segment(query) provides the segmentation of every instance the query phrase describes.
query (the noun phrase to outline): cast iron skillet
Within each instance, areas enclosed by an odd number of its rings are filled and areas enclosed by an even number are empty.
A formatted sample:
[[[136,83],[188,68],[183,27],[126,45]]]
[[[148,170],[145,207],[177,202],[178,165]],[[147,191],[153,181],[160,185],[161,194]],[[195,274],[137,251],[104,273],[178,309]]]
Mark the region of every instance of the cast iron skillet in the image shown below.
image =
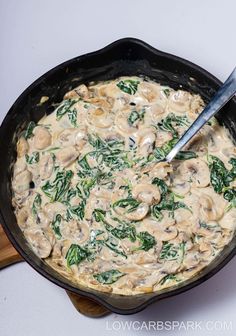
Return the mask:
[[[36,270],[45,277],[56,284],[72,292],[95,300],[114,312],[120,314],[131,314],[140,311],[155,301],[181,293],[201,283],[219,271],[234,255],[236,251],[236,236],[213,262],[195,277],[177,286],[154,293],[131,296],[124,296],[100,292],[81,286],[75,285],[48,266],[32,252],[16,222],[11,203],[11,182],[12,166],[16,156],[15,148],[17,136],[30,120],[37,121],[45,114],[51,113],[54,109],[53,105],[61,101],[65,93],[79,84],[92,81],[112,79],[124,75],[143,75],[174,88],[182,88],[191,92],[200,94],[207,103],[219,86],[221,82],[206,71],[192,63],[178,57],[157,50],[142,41],[131,38],[126,38],[117,41],[100,50],[72,59],[57,66],[39,78],[23,92],[8,112],[0,128],[0,151],[1,155],[0,168],[0,219],[5,231],[13,245],[26,261]],[[234,139],[236,139],[236,100],[234,97],[224,108],[216,118],[228,128]],[[41,96],[51,97],[45,104],[39,105]]]

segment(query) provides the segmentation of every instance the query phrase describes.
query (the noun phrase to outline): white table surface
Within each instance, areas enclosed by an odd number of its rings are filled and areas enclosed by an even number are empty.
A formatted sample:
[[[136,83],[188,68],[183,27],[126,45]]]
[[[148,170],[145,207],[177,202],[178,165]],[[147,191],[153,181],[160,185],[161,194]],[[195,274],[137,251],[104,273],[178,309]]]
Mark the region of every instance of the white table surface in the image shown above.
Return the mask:
[[[208,0],[204,1],[188,0],[170,1],[161,0],[121,0],[117,1],[105,0],[96,1],[48,0],[0,0],[0,119],[2,120],[10,107],[21,92],[34,80],[52,67],[66,60],[81,54],[98,49],[119,38],[130,36],[140,38],[158,48],[193,61],[211,72],[223,81],[236,64],[235,24],[235,16],[236,4],[235,0]],[[47,336],[88,335],[157,335],[236,335],[235,311],[236,307],[236,260],[234,259],[227,266],[211,279],[196,288],[179,296],[156,303],[141,313],[130,316],[120,316],[115,314],[99,319],[92,319],[82,316],[75,310],[64,291],[51,283],[38,274],[25,263],[21,263],[0,271],[0,336],[31,336],[42,335]],[[160,324],[169,321],[165,328]],[[149,330],[146,329],[151,320]]]

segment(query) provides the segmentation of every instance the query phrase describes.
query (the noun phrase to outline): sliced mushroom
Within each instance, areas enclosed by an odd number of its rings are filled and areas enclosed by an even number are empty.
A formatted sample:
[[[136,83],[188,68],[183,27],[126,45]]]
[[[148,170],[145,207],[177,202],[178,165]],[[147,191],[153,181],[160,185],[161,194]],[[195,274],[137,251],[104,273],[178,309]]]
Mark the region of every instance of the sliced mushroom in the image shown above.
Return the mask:
[[[155,133],[154,133],[152,128],[150,128],[146,127],[148,128],[143,128],[141,129],[136,133],[137,137],[137,142],[136,140],[138,147],[138,154],[145,157],[150,153],[153,151],[153,145],[155,141],[156,137]]]
[[[184,269],[184,266],[183,269],[182,273],[183,279],[187,279],[186,280],[192,277],[198,273],[205,265],[202,263],[200,262],[196,265],[198,266],[187,268],[189,269]]]
[[[20,137],[17,143],[17,155],[19,158],[25,156],[27,154],[29,147],[29,145],[27,141],[24,137]]]
[[[185,243],[191,239],[192,238],[192,234],[189,234],[188,232],[180,230],[180,232],[178,229],[178,235],[173,239],[172,239],[171,243],[175,244],[179,245],[177,244]],[[177,225],[176,226],[177,228]]]
[[[178,238],[182,232],[183,233],[187,236],[187,237],[192,235],[195,230],[194,230],[192,221],[190,218],[189,220],[183,219],[181,218],[186,218],[186,213],[185,211],[185,216],[180,216],[180,219],[178,215],[178,214],[175,213],[175,218],[177,222],[176,225],[177,230],[178,228],[179,233]],[[177,209],[180,210],[182,209]]]
[[[113,287],[110,285],[103,285],[98,282],[94,277],[91,277],[90,281],[89,278],[85,283],[84,281],[84,286],[87,286],[89,282],[91,288],[96,289],[97,291],[109,293],[113,291]],[[81,284],[81,281],[80,282]]]
[[[205,135],[203,130],[201,130],[200,132],[193,137],[185,147],[186,150],[195,151],[193,152],[198,152],[198,156],[206,154],[207,150],[207,144],[208,142]]]
[[[138,265],[143,265],[141,266],[145,267],[145,265],[155,263],[157,262],[157,256],[154,252],[154,249],[147,251],[138,251],[134,254],[133,255],[132,259],[134,263]],[[153,251],[152,253],[149,251]]]
[[[219,204],[216,204],[210,196],[205,194],[201,194],[199,198],[200,208],[200,215],[203,220],[207,222],[210,221],[216,221],[220,219],[223,215],[224,210],[223,209]]]
[[[202,259],[207,261],[212,256],[213,252],[212,244],[208,242],[202,242],[199,244],[199,248],[201,255],[201,257]]]
[[[159,118],[159,116],[165,112],[165,111],[162,105],[158,104],[159,103],[156,103],[152,104],[148,110],[152,117],[152,120],[156,122],[157,118]],[[145,117],[145,122],[146,120],[146,115]]]
[[[63,148],[56,153],[56,157],[59,162],[63,167],[67,167],[70,165],[78,158],[79,154],[75,147],[73,146],[70,146]]]
[[[17,193],[19,194],[24,193],[24,192],[29,190],[31,179],[32,179],[32,175],[28,170],[24,170],[15,176],[13,182],[13,190]]]
[[[40,226],[43,230],[44,229],[48,228],[51,222],[49,217],[47,213],[43,208],[42,210],[38,210],[37,213],[37,222]]]
[[[170,111],[177,112],[181,112],[181,113],[189,111],[191,99],[191,94],[185,91],[179,90],[177,91],[172,91],[170,94],[168,101],[168,108]]]
[[[106,110],[102,108],[92,108],[88,110],[87,117],[88,123],[98,128],[102,128],[103,129],[111,127],[111,126],[113,123],[113,119],[111,113],[110,113]]]
[[[13,172],[14,177],[20,173],[21,173],[26,170],[27,166],[26,161],[25,163],[25,158],[23,157],[19,158],[18,158],[14,166],[14,174]]]
[[[199,95],[194,95],[192,99],[190,104],[190,108],[187,113],[190,118],[194,120],[197,118],[197,117],[202,111],[204,107],[204,103],[202,99]]]
[[[127,219],[137,221],[143,219],[147,214],[149,210],[149,208],[148,204],[144,203],[140,203],[140,204],[134,211],[130,212],[125,212],[124,215]],[[118,209],[117,207],[116,209]]]
[[[128,119],[130,112],[130,111],[128,108],[117,113],[115,119],[115,125],[117,132],[123,136],[127,136],[131,135],[137,131],[136,127],[133,126],[129,124]]]
[[[61,230],[63,237],[74,240],[75,241],[79,243],[77,244],[81,244],[88,240],[89,236],[89,229],[88,225],[84,222],[79,222],[75,220],[71,220],[63,226],[62,226]]]
[[[217,247],[219,243],[220,244],[221,244],[222,238],[222,233],[220,227],[216,224],[218,223],[211,222],[207,224],[210,225],[216,225],[216,227],[208,228],[202,228],[198,229],[197,234],[199,235],[198,239],[198,243],[200,244],[203,242],[209,243]]]
[[[58,140],[60,144],[64,147],[71,146],[76,146],[77,149],[80,150],[83,148],[86,142],[87,136],[87,131],[85,127],[83,128],[78,129],[76,128],[68,128],[62,131],[58,136]]]
[[[52,256],[54,260],[58,258],[61,258],[62,254],[62,245],[60,241],[58,242],[56,242],[53,247]]]
[[[155,125],[162,115],[164,114],[165,110],[163,106],[157,102],[158,103],[154,103],[151,105],[146,105],[145,107],[145,111],[144,118],[143,120],[145,125],[149,126],[151,125]]]
[[[199,251],[197,247],[195,245],[192,249],[188,250],[188,253],[184,254],[183,263],[183,268],[186,269],[190,269],[197,266],[200,262],[201,260],[201,256]]]
[[[28,190],[24,192],[19,194],[15,193],[13,198],[12,199],[12,203],[14,207],[19,207],[23,206],[28,198],[29,194],[29,190]],[[14,186],[13,189],[14,191]]]
[[[175,223],[175,219],[169,216],[168,212],[164,212],[163,214],[163,218],[159,221],[157,222],[156,220],[149,216],[143,220],[142,225],[142,229],[144,229],[150,232],[152,232],[157,229],[160,230],[164,230],[174,225]]]
[[[89,91],[86,85],[82,84],[70,91],[65,94],[64,99],[69,99],[76,98],[80,97],[84,99],[88,99],[89,97]]]
[[[45,204],[44,208],[43,209],[50,221],[54,221],[53,220],[57,213],[63,216],[65,213],[67,208],[66,207],[63,203],[59,202],[52,202],[54,203],[49,203]]]
[[[178,231],[175,225],[175,221],[174,219],[169,217],[165,214],[163,219],[161,220],[163,221],[158,222],[155,220],[150,218],[146,218],[143,222],[142,229],[146,229],[149,233],[155,237],[157,241],[168,241],[173,239],[178,235]]]
[[[54,166],[54,162],[53,157],[51,154],[47,154],[43,156],[42,157],[39,163],[39,172],[41,180],[44,180],[50,178],[50,175],[51,177]]]
[[[17,222],[21,229],[23,230],[27,228],[27,221],[29,217],[29,208],[26,206],[25,206],[20,209],[19,210],[16,214]]]
[[[51,244],[50,243],[43,233],[41,229],[33,227],[26,229],[24,232],[25,237],[32,247],[35,253],[41,258],[46,258],[50,255],[52,248]]]
[[[180,269],[181,265],[181,260],[179,259],[175,260],[166,260],[162,263],[161,272],[165,274],[165,275],[168,274],[174,274]]]
[[[178,231],[176,227],[177,226],[171,226],[169,227],[164,229],[160,228],[160,227],[153,231],[153,236],[162,241],[169,241],[173,239],[178,235]]]
[[[146,203],[150,205],[154,203],[159,203],[161,198],[160,192],[157,186],[150,184],[138,184],[132,189],[132,193],[133,197],[137,199],[142,202]]]
[[[135,288],[134,287],[134,282],[133,284],[134,276],[131,274],[126,274],[126,275],[121,277],[114,283],[112,287],[105,285],[110,288],[111,288],[111,291],[113,288],[113,292],[123,294],[129,294],[131,289]]]
[[[171,188],[171,190],[175,193],[179,195],[186,195],[190,190],[190,183],[184,180],[185,179],[175,178],[173,181]]]
[[[198,158],[190,159],[185,161],[179,168],[181,175],[185,178],[183,179],[188,180],[193,184],[191,185],[198,188],[202,188],[208,186],[210,182],[210,176],[209,169],[206,163],[202,160]]]
[[[50,133],[45,127],[41,126],[36,126],[33,131],[34,137],[33,139],[34,143],[34,147],[37,149],[44,149],[49,146],[51,145],[52,138]]]
[[[140,95],[144,97],[148,102],[156,102],[157,100],[161,102],[163,99],[165,102],[165,96],[161,94],[161,89],[160,85],[151,83],[149,82],[141,82],[139,85],[139,91]]]
[[[151,168],[151,172],[150,172],[153,177],[157,177],[165,180],[168,176],[169,174],[173,172],[173,167],[167,162],[160,162],[153,165],[155,166]]]
[[[56,242],[56,238],[54,233],[52,229],[50,228],[52,227],[46,226],[43,228],[42,229],[42,230],[45,236],[53,248],[53,246],[54,246]]]
[[[230,209],[232,210],[227,211],[219,222],[219,224],[223,229],[234,230],[236,229],[236,209],[234,208]]]

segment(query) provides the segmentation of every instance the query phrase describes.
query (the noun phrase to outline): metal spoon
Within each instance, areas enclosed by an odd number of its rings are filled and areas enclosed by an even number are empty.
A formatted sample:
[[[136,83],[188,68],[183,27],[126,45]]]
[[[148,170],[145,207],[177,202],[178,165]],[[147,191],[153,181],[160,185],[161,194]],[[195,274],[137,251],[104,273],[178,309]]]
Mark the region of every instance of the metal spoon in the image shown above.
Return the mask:
[[[198,117],[180,139],[166,157],[165,161],[170,162],[176,155],[189,141],[207,122],[211,118],[231,99],[236,92],[236,67],[220,89],[218,90],[213,98]]]

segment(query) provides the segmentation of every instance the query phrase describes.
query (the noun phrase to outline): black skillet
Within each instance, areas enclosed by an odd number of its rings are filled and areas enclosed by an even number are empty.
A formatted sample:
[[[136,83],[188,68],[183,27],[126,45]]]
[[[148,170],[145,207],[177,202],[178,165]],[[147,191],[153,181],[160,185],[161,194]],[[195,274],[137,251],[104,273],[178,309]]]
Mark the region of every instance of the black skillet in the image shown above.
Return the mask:
[[[154,293],[126,296],[99,292],[82,286],[75,285],[52,269],[32,252],[16,222],[11,203],[12,194],[11,187],[12,166],[16,156],[15,150],[17,137],[24,127],[32,120],[37,122],[43,115],[51,113],[54,109],[54,105],[62,100],[64,94],[81,83],[86,83],[93,81],[112,79],[124,75],[143,75],[176,89],[181,88],[191,92],[200,94],[207,104],[222,83],[208,72],[194,64],[178,57],[157,50],[142,41],[131,38],[126,38],[117,41],[100,50],[72,59],[57,66],[39,78],[23,92],[8,112],[0,128],[0,153],[1,157],[0,166],[0,219],[4,229],[14,247],[29,264],[42,275],[56,284],[76,294],[93,299],[106,307],[111,311],[120,314],[131,314],[140,311],[155,301],[179,294],[205,281],[221,269],[234,255],[236,251],[236,236],[224,249],[220,255],[195,277],[174,287]],[[236,139],[236,99],[234,98],[217,114],[217,119],[228,128],[234,139]],[[48,101],[40,106],[39,102],[42,96],[51,97]]]

